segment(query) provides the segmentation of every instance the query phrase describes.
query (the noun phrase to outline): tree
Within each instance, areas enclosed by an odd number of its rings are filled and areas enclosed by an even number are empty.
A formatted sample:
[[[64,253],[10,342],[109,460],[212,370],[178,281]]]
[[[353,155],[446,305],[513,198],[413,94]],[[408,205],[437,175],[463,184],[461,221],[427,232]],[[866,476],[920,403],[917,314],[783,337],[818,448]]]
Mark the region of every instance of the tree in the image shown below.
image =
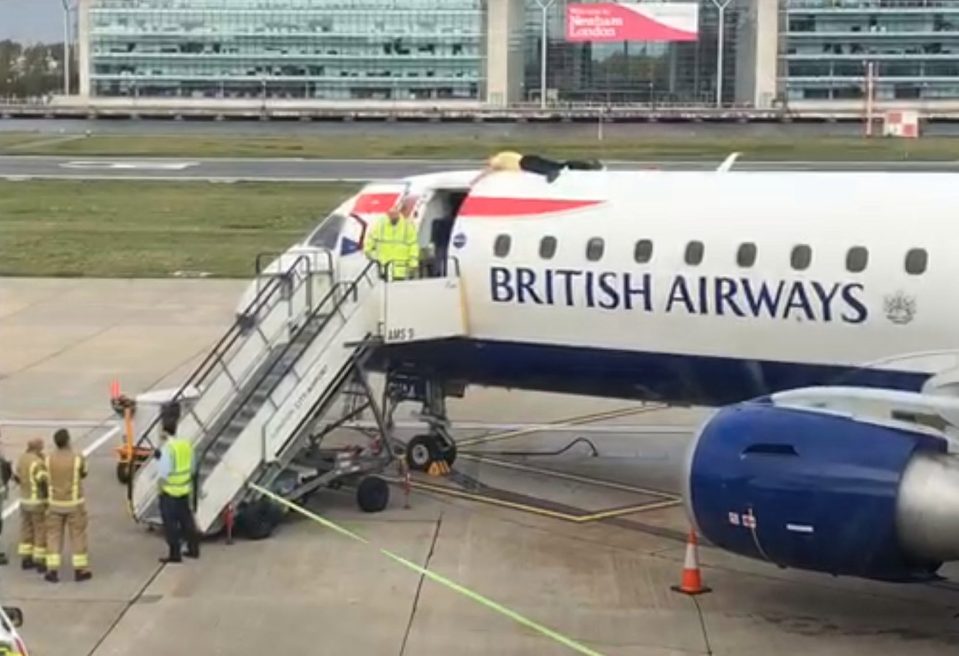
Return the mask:
[[[0,98],[26,99],[39,97],[53,93],[62,92],[64,52],[63,44],[39,44],[27,46],[8,40],[0,41]],[[76,76],[70,83],[76,86]]]

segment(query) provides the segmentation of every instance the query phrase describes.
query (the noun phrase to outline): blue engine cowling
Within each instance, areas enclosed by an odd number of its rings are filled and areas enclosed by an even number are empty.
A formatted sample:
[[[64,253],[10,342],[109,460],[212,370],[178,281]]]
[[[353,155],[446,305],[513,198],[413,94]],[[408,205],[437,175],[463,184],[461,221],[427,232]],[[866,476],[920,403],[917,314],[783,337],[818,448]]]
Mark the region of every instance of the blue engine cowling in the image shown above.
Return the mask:
[[[737,554],[766,561],[782,566],[889,581],[928,580],[943,563],[930,553],[916,553],[902,537],[897,520],[903,476],[914,459],[943,458],[947,443],[941,438],[903,428],[861,422],[849,417],[809,410],[778,407],[762,400],[723,408],[705,425],[692,446],[687,469],[687,512],[700,533],[714,545]]]

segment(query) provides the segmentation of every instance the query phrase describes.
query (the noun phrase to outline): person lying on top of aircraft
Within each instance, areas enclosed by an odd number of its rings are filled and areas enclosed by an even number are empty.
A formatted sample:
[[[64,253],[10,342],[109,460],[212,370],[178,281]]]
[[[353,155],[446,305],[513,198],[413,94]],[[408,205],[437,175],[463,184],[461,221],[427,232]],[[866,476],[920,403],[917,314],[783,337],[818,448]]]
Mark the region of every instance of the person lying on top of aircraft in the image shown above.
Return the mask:
[[[549,182],[554,182],[563,169],[576,170],[603,170],[603,166],[598,160],[572,160],[560,161],[548,159],[537,155],[525,155],[512,151],[502,151],[488,159],[486,167],[482,173],[472,182],[474,184],[491,173],[499,171],[524,171],[545,176]]]

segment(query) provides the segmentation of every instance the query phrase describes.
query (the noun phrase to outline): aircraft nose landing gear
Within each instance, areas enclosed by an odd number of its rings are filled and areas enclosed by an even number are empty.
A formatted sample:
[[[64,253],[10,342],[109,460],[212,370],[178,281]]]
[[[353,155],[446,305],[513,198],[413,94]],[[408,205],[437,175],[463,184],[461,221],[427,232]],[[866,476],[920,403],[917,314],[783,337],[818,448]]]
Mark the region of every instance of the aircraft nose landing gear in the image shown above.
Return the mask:
[[[405,446],[405,459],[410,470],[425,472],[435,463],[442,461],[448,466],[452,466],[456,459],[457,453],[456,444],[449,432],[445,399],[447,394],[462,396],[466,386],[461,388],[442,381],[400,374],[393,372],[389,375],[387,389],[387,421],[392,425],[392,417],[397,406],[404,401],[418,401],[422,403],[422,410],[419,418],[427,424],[428,432],[414,436]]]
[[[406,461],[409,468],[415,471],[427,471],[432,463],[443,460],[450,466],[455,462],[457,452],[455,443],[450,437],[437,434],[423,434],[415,436],[406,445]]]

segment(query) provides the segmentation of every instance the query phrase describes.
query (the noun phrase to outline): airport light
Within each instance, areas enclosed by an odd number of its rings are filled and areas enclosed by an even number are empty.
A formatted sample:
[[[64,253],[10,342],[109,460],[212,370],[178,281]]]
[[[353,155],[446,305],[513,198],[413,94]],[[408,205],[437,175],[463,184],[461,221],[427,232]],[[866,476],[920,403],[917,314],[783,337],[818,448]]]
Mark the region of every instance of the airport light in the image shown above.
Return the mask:
[[[546,109],[547,72],[548,36],[548,15],[549,9],[555,4],[555,0],[536,0],[538,6],[540,7],[542,16],[541,35],[541,80],[540,91],[541,99],[540,101],[541,109]]]
[[[725,11],[726,7],[730,4],[731,0],[710,0],[718,11],[717,44],[717,72],[716,95],[716,105],[719,109],[722,105],[723,79],[724,57],[724,41]]]

